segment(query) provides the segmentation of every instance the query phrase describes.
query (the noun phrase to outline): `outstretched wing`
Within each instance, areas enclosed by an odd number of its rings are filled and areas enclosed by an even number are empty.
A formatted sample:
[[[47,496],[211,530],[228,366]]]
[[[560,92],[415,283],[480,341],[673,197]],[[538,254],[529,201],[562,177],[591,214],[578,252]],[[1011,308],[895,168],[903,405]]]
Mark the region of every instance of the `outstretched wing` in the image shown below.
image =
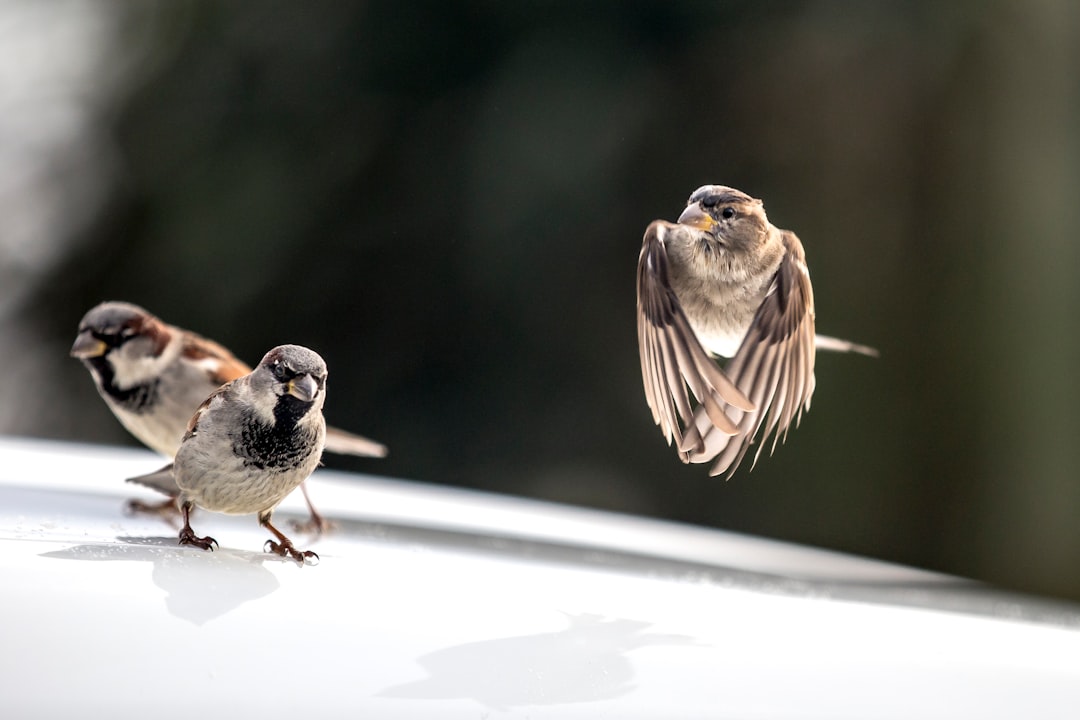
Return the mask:
[[[688,320],[670,283],[669,263],[664,242],[665,235],[677,226],[661,221],[653,221],[646,230],[637,270],[637,308],[639,352],[646,400],[669,445],[674,441],[685,463],[706,451],[704,430],[731,436],[742,431],[726,412],[750,411],[755,407],[726,375],[701,345]],[[695,421],[695,414],[705,418],[704,424]]]
[[[775,433],[770,450],[774,450],[778,440],[785,438],[792,421],[797,425],[804,410],[808,410],[814,388],[815,326],[813,294],[802,245],[793,232],[781,231],[786,251],[765,299],[759,308],[735,356],[725,367],[725,372],[754,405],[752,410],[731,409],[728,417],[739,426],[736,434],[714,428],[710,416],[699,409],[695,415],[694,425],[704,438],[703,451],[689,456],[690,462],[709,462],[716,459],[709,475],[733,474],[761,428],[765,427],[754,461],[756,462],[771,433]]]

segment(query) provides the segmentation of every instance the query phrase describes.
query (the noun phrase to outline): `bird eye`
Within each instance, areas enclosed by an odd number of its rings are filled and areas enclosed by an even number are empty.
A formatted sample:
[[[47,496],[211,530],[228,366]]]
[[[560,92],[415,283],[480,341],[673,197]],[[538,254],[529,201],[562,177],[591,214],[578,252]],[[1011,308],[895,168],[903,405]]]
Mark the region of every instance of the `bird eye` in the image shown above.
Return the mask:
[[[721,214],[724,219],[731,219],[736,215],[736,211],[731,207],[726,207],[722,210]]]

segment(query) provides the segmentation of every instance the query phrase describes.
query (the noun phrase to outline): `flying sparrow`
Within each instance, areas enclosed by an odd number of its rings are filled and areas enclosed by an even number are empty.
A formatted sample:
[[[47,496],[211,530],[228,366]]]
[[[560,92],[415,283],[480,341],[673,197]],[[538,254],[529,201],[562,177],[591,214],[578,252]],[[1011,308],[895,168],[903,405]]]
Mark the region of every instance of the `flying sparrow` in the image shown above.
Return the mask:
[[[313,551],[298,551],[289,539],[270,522],[274,508],[318,467],[325,442],[326,428],[322,410],[325,398],[326,364],[318,354],[302,346],[284,345],[270,349],[253,372],[224,385],[207,397],[191,418],[172,464],[155,473],[130,479],[176,497],[183,519],[178,543],[212,550],[216,539],[196,536],[190,525],[190,512],[195,506],[227,514],[258,514],[258,521],[278,539],[267,541],[268,550],[302,563],[319,559]]]
[[[766,216],[762,202],[728,186],[706,185],[694,191],[676,224],[656,220],[645,231],[637,272],[638,341],[644,388],[648,404],[669,445],[674,441],[682,462],[703,463],[715,461],[709,475],[727,474],[730,479],[763,424],[765,428],[754,462],[774,432],[770,453],[809,406],[815,385],[814,368],[816,348],[876,355],[876,349],[816,334],[813,294],[802,243],[794,233],[774,227]],[[732,358],[722,369],[716,357]]]
[[[100,395],[123,426],[148,447],[170,458],[175,455],[192,414],[209,395],[225,383],[250,373],[251,369],[220,344],[189,331],[166,323],[139,306],[123,302],[104,302],[89,310],[82,319],[70,354],[79,359],[90,372]],[[330,427],[326,439],[326,450],[333,453],[383,458],[388,453],[385,446],[372,440]],[[327,524],[311,503],[305,484],[301,486],[311,513],[310,525],[320,532]],[[152,509],[135,501],[132,506],[137,509]],[[152,508],[161,509],[172,504]]]

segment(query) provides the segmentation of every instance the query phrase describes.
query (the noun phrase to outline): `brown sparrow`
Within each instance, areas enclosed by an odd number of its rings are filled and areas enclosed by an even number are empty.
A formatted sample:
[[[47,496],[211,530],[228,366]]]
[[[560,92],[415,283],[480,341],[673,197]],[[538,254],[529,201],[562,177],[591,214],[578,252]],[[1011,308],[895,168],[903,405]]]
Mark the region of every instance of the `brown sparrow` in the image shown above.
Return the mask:
[[[184,519],[178,543],[212,550],[217,540],[197,536],[190,526],[190,513],[194,506],[225,514],[258,514],[258,522],[277,537],[266,544],[268,551],[292,558],[301,564],[319,559],[313,551],[298,551],[289,539],[270,522],[274,508],[312,473],[319,464],[326,437],[326,427],[322,412],[325,397],[327,372],[324,360],[315,352],[297,345],[282,345],[269,351],[253,372],[219,387],[200,405],[189,421],[173,463],[158,472],[130,479],[175,497]]]
[[[141,307],[123,302],[104,302],[89,310],[81,320],[77,337],[69,354],[80,359],[89,371],[102,398],[123,426],[145,445],[170,458],[175,455],[192,414],[209,395],[225,383],[250,373],[251,369],[220,344],[178,327],[167,324]],[[370,439],[333,428],[328,428],[325,449],[332,453],[383,458],[388,453],[385,446]],[[311,512],[311,526],[319,532],[327,526],[311,502],[305,484],[301,487]],[[149,509],[136,501],[135,509]]]
[[[682,462],[703,463],[715,461],[709,475],[733,474],[760,429],[765,426],[755,463],[770,433],[774,433],[770,451],[809,407],[815,384],[814,367],[816,348],[876,355],[875,349],[816,334],[813,294],[802,243],[794,233],[774,227],[766,217],[762,201],[726,186],[706,185],[694,191],[676,224],[656,220],[646,228],[637,271],[637,304],[639,351],[646,399],[669,444],[674,440]],[[722,369],[715,357],[732,358]]]

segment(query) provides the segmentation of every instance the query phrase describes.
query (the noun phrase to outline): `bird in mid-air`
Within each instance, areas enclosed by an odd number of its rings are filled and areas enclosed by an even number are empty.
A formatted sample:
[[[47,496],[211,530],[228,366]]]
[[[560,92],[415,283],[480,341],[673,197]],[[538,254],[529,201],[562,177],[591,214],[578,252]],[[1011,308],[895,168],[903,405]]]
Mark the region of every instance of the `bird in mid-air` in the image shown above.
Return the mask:
[[[766,216],[762,201],[730,187],[708,184],[694,191],[677,222],[653,221],[645,231],[637,272],[638,343],[647,404],[670,445],[673,441],[683,462],[713,464],[709,475],[733,474],[763,426],[755,461],[772,433],[771,450],[808,408],[815,385],[814,366],[817,348],[877,355],[876,349],[816,334],[813,293],[802,243],[794,233],[774,227]],[[722,368],[715,358],[731,358]]]

